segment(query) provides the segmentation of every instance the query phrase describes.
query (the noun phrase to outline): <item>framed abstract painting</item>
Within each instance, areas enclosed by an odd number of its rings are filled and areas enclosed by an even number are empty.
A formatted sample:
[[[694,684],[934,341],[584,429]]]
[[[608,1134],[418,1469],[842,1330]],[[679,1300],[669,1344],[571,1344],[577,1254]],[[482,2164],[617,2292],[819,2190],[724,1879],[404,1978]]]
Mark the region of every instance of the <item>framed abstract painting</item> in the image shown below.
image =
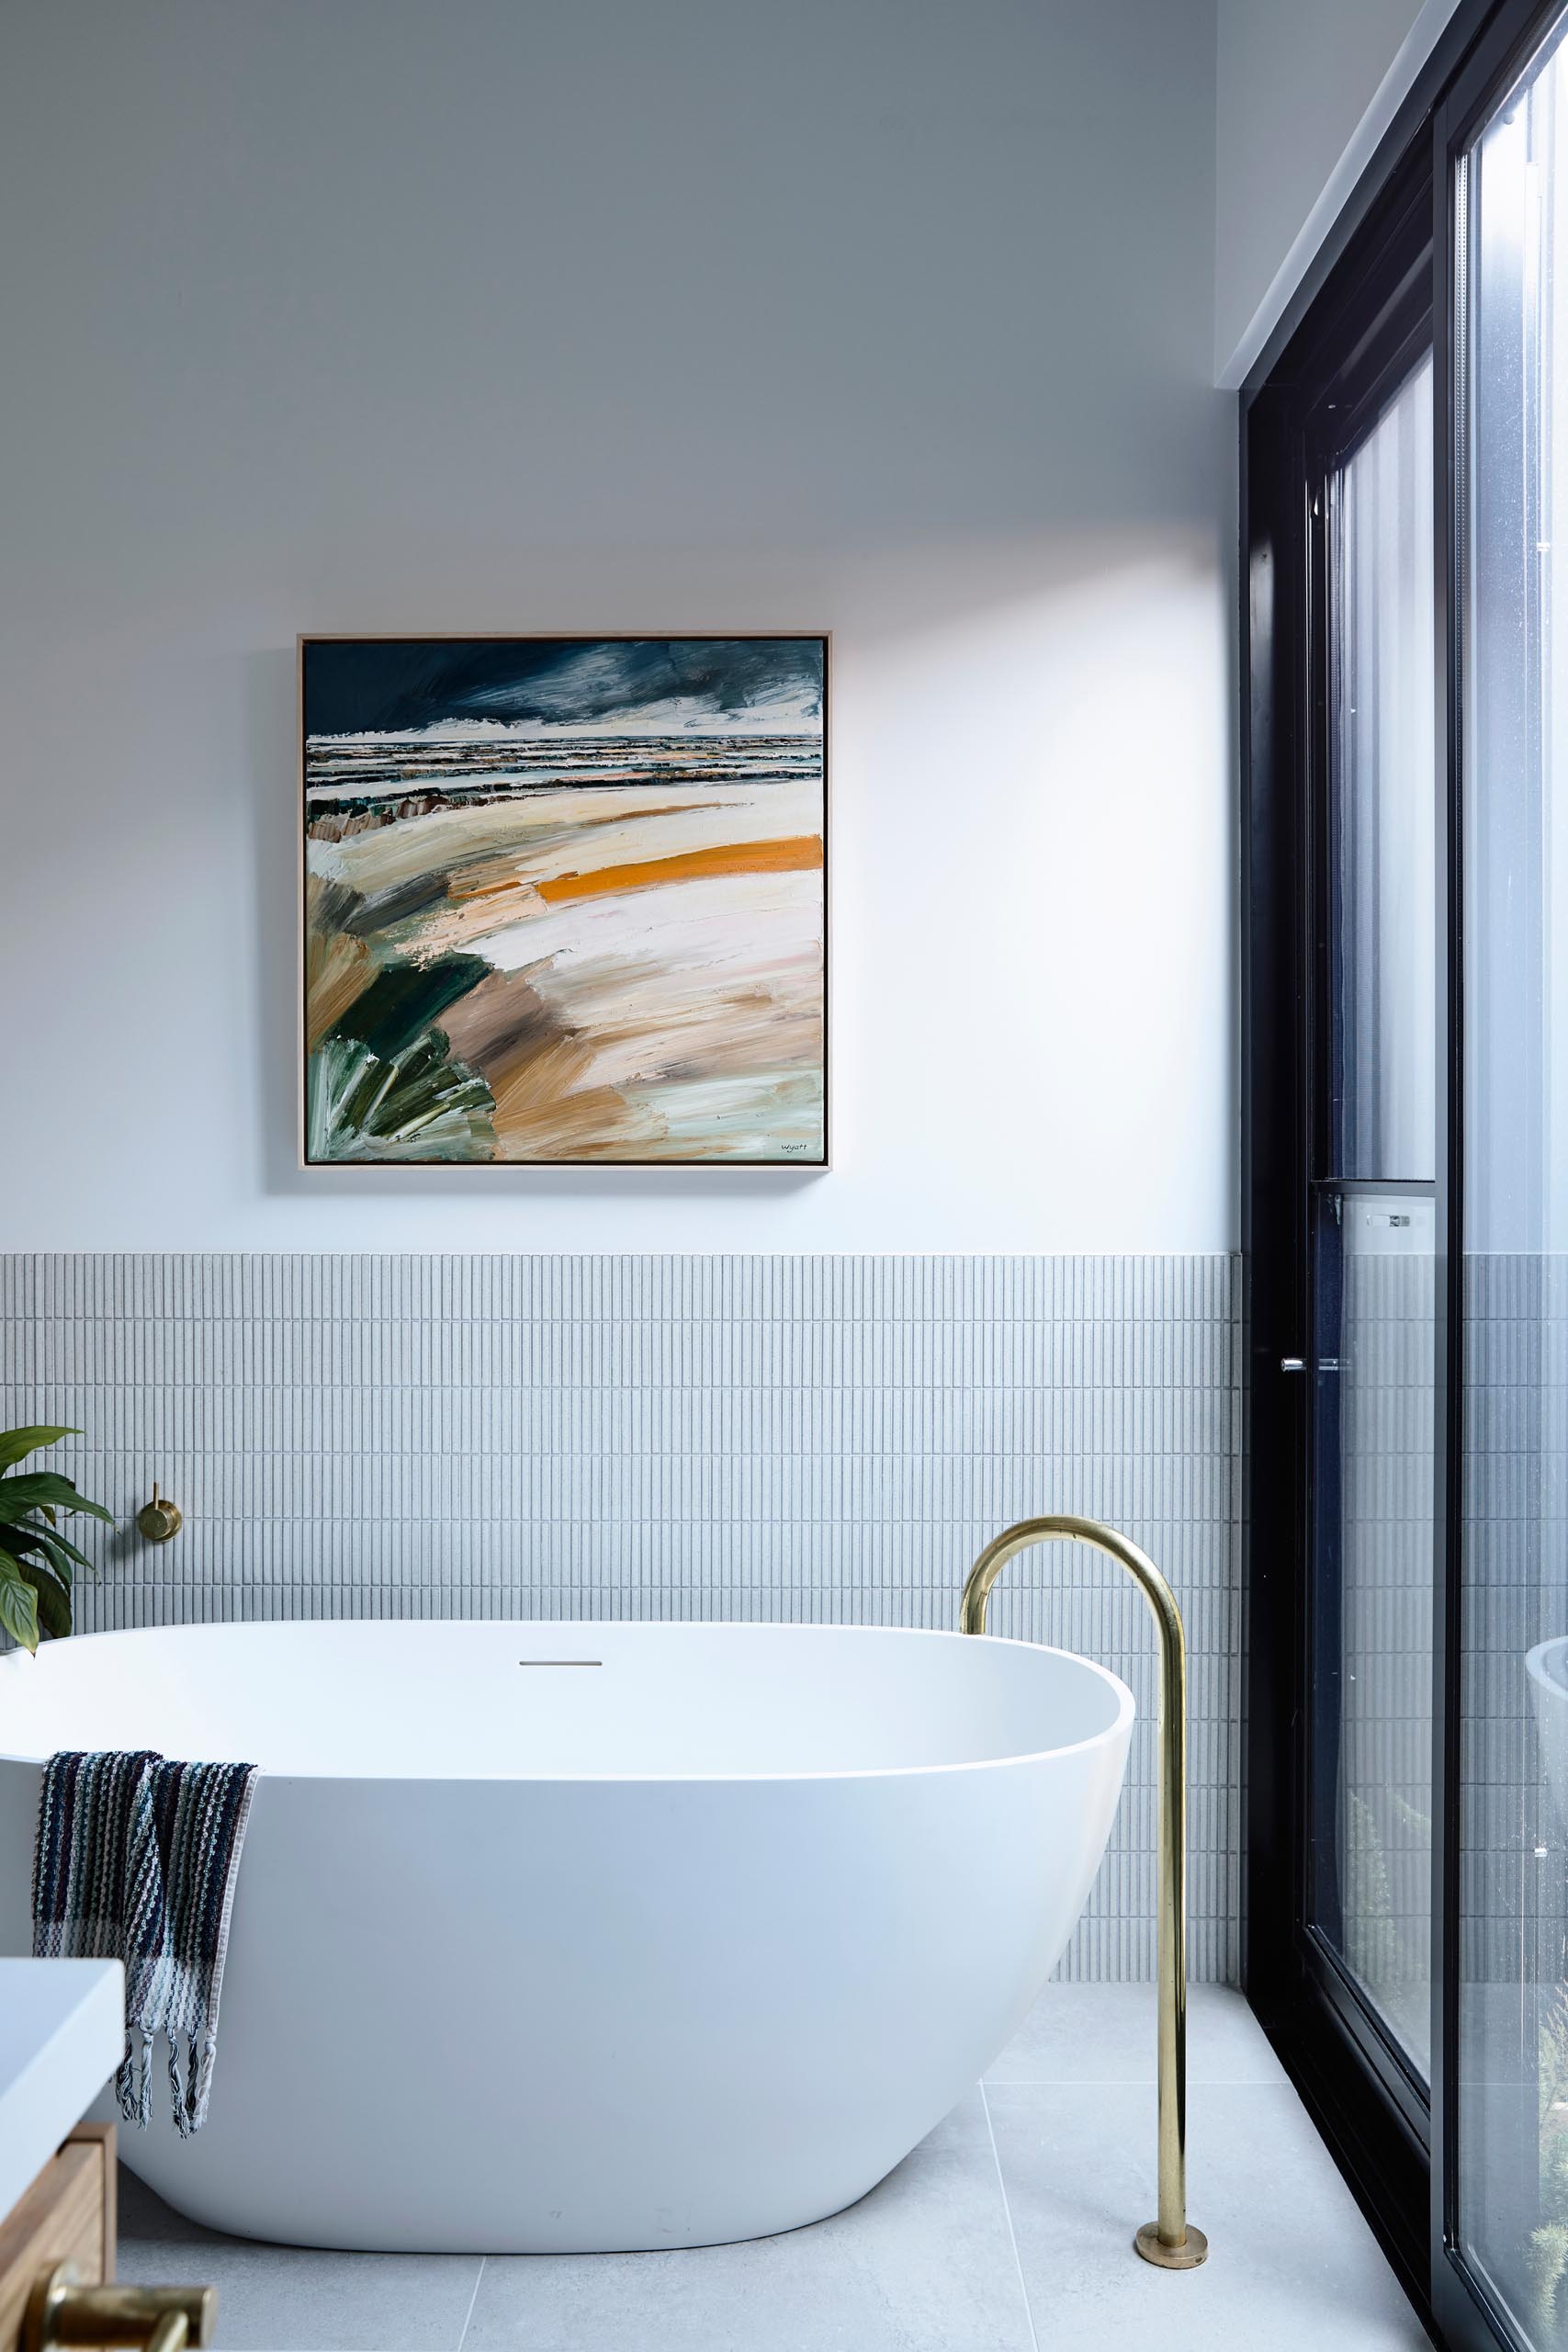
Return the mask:
[[[829,641],[820,634],[693,638],[307,638],[300,639],[302,1159],[305,1164],[827,1165],[827,775]]]

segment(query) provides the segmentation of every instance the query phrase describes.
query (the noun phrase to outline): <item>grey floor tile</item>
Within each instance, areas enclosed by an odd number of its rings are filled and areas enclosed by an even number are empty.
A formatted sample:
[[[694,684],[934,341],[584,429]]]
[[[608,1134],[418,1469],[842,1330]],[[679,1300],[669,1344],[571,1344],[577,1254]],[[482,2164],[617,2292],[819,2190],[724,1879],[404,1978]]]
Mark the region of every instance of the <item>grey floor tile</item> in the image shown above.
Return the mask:
[[[801,2231],[730,2246],[622,2256],[511,2257],[486,2262],[463,2352],[1033,2352],[983,2105],[976,2093],[871,2195],[844,2213]]]
[[[1288,2084],[1199,2085],[1190,2097],[1190,2213],[1212,2243],[1209,2263],[1192,2273],[1162,2273],[1139,2261],[1129,2244],[1134,2228],[1155,2216],[1155,2105],[1152,2089],[1138,2085],[1097,2084],[994,2085],[986,2093],[1041,2352],[1109,2352],[1123,2345],[1157,2342],[1161,2352],[1214,2352],[1215,2346],[1260,2346],[1290,2352],[1427,2352],[1427,2340],[1310,2120]]]
[[[1157,2000],[1154,1984],[1052,1984],[1045,1988],[1024,2024],[987,2074],[987,2084],[1023,2081],[1064,2083],[1155,2082]],[[1190,2083],[1281,2083],[1288,2079],[1242,1994],[1225,1987],[1196,1984],[1190,1989],[1188,2014],[1188,2074]]]
[[[126,2282],[211,2284],[218,2291],[217,2352],[457,2352],[481,2266],[478,2256],[355,2254],[276,2246],[210,2232],[177,2214],[123,2166],[120,2172],[119,2277]]]

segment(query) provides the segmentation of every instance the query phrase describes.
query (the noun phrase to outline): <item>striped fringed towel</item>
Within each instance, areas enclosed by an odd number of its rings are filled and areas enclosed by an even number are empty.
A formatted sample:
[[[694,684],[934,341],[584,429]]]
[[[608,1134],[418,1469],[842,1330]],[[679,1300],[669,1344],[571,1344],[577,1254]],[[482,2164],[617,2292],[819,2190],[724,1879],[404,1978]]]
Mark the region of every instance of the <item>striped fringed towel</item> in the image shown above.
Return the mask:
[[[169,1762],[154,1752],[62,1753],[54,1755],[44,1768],[33,1881],[33,1950],[36,1956],[120,1958],[126,1970],[127,2050],[115,2084],[125,2120],[145,2127],[150,2112],[150,2064],[154,2036],[166,2032],[175,2121],[182,2138],[198,2130],[207,2114],[215,2057],[220,1998],[238,1864],[256,1774],[254,1765]],[[181,2080],[181,2043],[187,2053],[185,2085]]]

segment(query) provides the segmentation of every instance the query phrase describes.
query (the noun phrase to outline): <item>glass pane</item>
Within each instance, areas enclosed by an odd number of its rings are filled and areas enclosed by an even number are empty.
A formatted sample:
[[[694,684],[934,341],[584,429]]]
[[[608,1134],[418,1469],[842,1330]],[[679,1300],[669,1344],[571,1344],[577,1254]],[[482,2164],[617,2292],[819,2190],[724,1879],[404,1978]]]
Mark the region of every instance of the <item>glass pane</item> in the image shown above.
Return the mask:
[[[1420,2075],[1429,2058],[1431,1644],[1433,1545],[1434,1212],[1431,1195],[1365,1189],[1369,1182],[1431,1182],[1435,1170],[1435,867],[1432,362],[1425,353],[1331,475],[1327,494],[1329,966],[1326,1018],[1330,1171],[1360,1186],[1320,1190],[1314,1237],[1311,1919]]]
[[[1315,1332],[1313,1801],[1313,1919],[1423,2077],[1428,2069],[1430,2009],[1434,1327],[1434,1207],[1430,1197],[1372,1192],[1327,1195],[1320,1204],[1314,1250]]]
[[[1434,738],[1432,363],[1427,354],[1333,477],[1329,496],[1329,738],[1334,1014],[1330,1030],[1331,1173],[1343,1176],[1432,1180],[1435,1174]]]
[[[1562,473],[1556,469],[1557,426],[1568,421],[1568,177],[1557,153],[1568,86],[1560,31],[1491,117],[1466,160],[1461,221],[1467,399],[1463,561],[1464,1018],[1463,1408],[1461,1661],[1461,1878],[1458,2211],[1461,2243],[1511,2312],[1518,2333],[1542,2346],[1568,2346],[1568,567],[1558,605],[1559,550],[1568,548],[1568,436]]]

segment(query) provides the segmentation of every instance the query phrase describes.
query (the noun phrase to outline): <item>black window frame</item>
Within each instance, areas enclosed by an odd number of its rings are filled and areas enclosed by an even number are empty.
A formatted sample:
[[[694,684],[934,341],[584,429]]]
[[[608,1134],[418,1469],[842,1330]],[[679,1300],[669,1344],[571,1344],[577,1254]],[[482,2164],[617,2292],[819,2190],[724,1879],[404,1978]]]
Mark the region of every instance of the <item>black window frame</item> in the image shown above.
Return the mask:
[[[1377,205],[1244,413],[1243,566],[1247,586],[1244,831],[1248,964],[1243,1240],[1247,1372],[1246,1445],[1249,1585],[1247,1994],[1352,2186],[1377,2188],[1362,2200],[1403,2284],[1426,2314],[1427,2259],[1427,2101],[1409,2065],[1312,1922],[1311,1791],[1323,1768],[1311,1708],[1316,1597],[1307,1572],[1315,1379],[1283,1377],[1280,1360],[1298,1355],[1310,1323],[1313,1201],[1327,1159],[1328,1043],[1318,1023],[1330,939],[1325,481],[1337,459],[1363,435],[1387,390],[1431,335],[1431,206],[1420,147],[1400,156]]]
[[[1455,283],[1454,164],[1478,123],[1558,13],[1558,0],[1462,0],[1245,387],[1240,404],[1242,952],[1243,1528],[1248,1611],[1246,1987],[1253,2006],[1433,2338],[1456,2352],[1494,2352],[1516,2340],[1459,2245],[1457,2136],[1459,1843],[1461,1363],[1460,1220],[1462,1211],[1462,962],[1459,699],[1462,615],[1458,518],[1462,288]],[[1321,788],[1325,771],[1321,520],[1313,515],[1313,486],[1335,444],[1328,402],[1359,424],[1398,359],[1400,303],[1429,322],[1434,369],[1434,580],[1438,1139],[1435,1192],[1437,1266],[1434,1657],[1433,2023],[1429,2095],[1308,1922],[1312,1662],[1307,1523],[1313,1383],[1280,1377],[1308,1329],[1314,1106],[1324,1099],[1324,1040],[1314,1033],[1314,961],[1325,952]]]

